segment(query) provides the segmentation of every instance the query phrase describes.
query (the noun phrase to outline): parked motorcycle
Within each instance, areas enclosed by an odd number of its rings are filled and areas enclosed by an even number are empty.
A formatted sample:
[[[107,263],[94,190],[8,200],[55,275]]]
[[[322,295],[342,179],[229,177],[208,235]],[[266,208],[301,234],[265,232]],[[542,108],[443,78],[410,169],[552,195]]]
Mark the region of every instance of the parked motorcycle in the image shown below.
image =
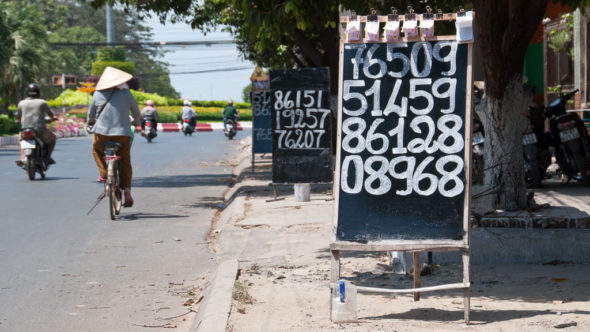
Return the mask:
[[[543,123],[537,123],[540,121],[535,121],[535,117],[536,111],[535,107],[530,107],[528,117],[529,121],[529,125],[527,129],[523,134],[523,140],[522,138],[525,172],[525,178],[528,185],[534,188],[538,188],[541,187],[542,181],[544,179],[547,169],[551,163],[551,152],[549,148],[547,137],[543,134]]]
[[[224,133],[228,138],[230,141],[236,135],[237,131],[237,124],[234,120],[230,119],[227,119],[224,128]]]
[[[20,145],[23,150],[25,157],[22,167],[27,173],[30,180],[34,180],[36,172],[39,174],[43,180],[49,167],[49,147],[40,140],[37,136],[37,134],[33,128],[23,128],[20,143]]]
[[[145,118],[145,128],[143,133],[142,134],[147,140],[148,143],[151,143],[152,139],[156,137],[157,135],[156,129],[154,128],[153,124],[153,120],[150,118]]]
[[[187,118],[184,118],[182,124],[182,129],[181,129],[185,136],[192,136],[192,134],[195,130],[195,124],[191,122],[191,120]]]
[[[472,154],[472,162],[473,166],[472,181],[473,184],[482,184],[484,176],[484,148],[485,136],[483,126],[478,117],[474,117],[473,123]]]
[[[574,178],[586,185],[590,185],[590,138],[584,124],[576,112],[567,112],[565,106],[578,90],[577,90],[561,96],[547,106],[545,113],[545,117],[549,119],[551,146],[555,147],[555,157],[562,172],[568,177],[567,182]]]

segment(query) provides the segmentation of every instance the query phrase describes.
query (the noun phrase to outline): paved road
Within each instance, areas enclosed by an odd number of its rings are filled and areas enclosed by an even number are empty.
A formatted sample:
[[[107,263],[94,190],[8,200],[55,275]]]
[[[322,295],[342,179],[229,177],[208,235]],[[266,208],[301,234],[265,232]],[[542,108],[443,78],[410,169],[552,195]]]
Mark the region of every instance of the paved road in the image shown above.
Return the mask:
[[[205,239],[217,205],[231,178],[233,158],[240,147],[240,138],[248,135],[250,131],[240,132],[235,140],[229,141],[219,132],[199,133],[191,137],[184,137],[177,133],[162,133],[150,145],[141,137],[136,137],[132,150],[132,160],[134,167],[134,207],[122,210],[120,219],[110,222],[105,199],[89,216],[87,211],[102,189],[102,185],[96,183],[97,171],[90,154],[90,137],[59,140],[54,155],[57,165],[50,169],[45,180],[32,182],[13,164],[19,153],[15,147],[0,149],[0,203],[2,210],[0,217],[0,331],[146,331],[137,325],[163,325],[170,322],[162,319],[186,313],[187,309],[181,305],[194,293],[199,294],[198,287],[206,284],[217,265]],[[176,324],[181,321],[185,316],[171,321]]]

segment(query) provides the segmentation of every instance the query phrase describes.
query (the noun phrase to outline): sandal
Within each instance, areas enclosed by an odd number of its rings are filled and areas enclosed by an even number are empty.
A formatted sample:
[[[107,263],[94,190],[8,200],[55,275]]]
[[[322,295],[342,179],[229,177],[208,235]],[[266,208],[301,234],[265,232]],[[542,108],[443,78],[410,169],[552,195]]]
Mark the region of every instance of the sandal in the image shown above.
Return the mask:
[[[106,183],[106,179],[107,181],[106,177],[100,176],[99,176],[97,180],[97,182],[104,183]]]
[[[132,207],[134,202],[132,197],[130,193],[131,192],[125,191],[124,194],[124,202],[123,207]]]

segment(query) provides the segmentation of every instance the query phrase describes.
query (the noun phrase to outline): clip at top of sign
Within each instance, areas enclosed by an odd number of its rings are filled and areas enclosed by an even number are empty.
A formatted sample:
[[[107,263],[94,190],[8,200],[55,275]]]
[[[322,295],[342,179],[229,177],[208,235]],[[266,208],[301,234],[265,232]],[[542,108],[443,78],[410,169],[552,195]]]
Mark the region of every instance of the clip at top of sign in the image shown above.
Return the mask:
[[[399,16],[397,15],[388,15],[388,20],[384,28],[384,34],[386,39],[388,43],[397,42],[400,38],[400,23]]]
[[[351,41],[359,41],[361,37],[361,33],[360,20],[358,16],[356,15],[352,15],[348,18],[345,32],[347,33],[348,40]]]
[[[462,42],[473,41],[473,12],[471,11],[466,12],[462,11],[457,14],[456,21],[455,23],[457,32],[456,37],[457,35],[457,41]]]
[[[370,41],[379,41],[379,20],[377,15],[375,15],[374,9],[372,15],[367,16],[365,29],[366,33],[366,38]]]
[[[421,33],[423,37],[433,37],[434,35],[434,19],[433,14],[426,14],[422,16],[422,19],[420,25]]]

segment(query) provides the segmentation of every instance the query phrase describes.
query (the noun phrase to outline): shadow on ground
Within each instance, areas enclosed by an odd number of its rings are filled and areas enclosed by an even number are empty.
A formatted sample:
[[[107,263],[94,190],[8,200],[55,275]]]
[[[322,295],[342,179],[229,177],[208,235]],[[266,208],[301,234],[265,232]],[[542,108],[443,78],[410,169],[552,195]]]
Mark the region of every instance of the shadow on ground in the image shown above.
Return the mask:
[[[208,196],[202,198],[197,202],[192,204],[182,205],[182,207],[189,208],[203,208],[212,209],[223,210],[225,207],[225,205],[222,197],[214,197]]]
[[[464,319],[464,310],[443,310],[428,308],[417,308],[402,313],[377,316],[360,317],[360,321],[365,320],[381,320],[385,319],[408,320],[433,321],[441,321],[445,322],[460,321]],[[521,319],[550,314],[553,311],[547,310],[470,310],[470,325],[479,325],[497,322]],[[590,311],[573,311],[568,313],[580,315],[589,315]]]
[[[185,215],[176,215],[172,214],[154,213],[134,213],[126,214],[122,212],[122,214],[117,217],[118,220],[131,221],[151,219],[160,219],[181,218],[185,218],[189,216]]]
[[[133,179],[133,187],[156,188],[181,188],[203,186],[226,186],[232,182],[232,177],[226,174],[192,174],[188,175],[181,175],[159,176],[141,177]]]

